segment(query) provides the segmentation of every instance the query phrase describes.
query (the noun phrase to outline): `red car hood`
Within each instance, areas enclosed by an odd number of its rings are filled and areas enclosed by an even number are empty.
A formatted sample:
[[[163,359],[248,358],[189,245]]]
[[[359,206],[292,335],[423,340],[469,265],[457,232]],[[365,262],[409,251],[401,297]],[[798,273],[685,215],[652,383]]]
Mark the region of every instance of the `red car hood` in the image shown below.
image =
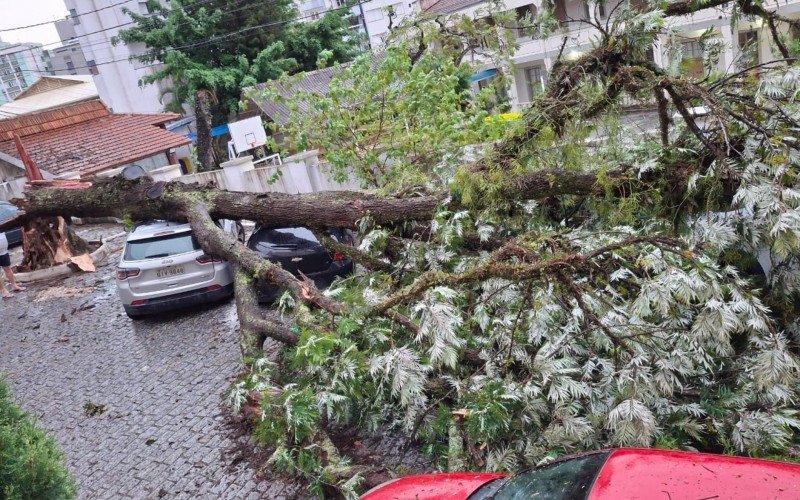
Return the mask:
[[[392,500],[396,499],[435,500],[444,499],[453,500],[457,499],[464,500],[483,485],[493,480],[505,477],[506,474],[472,473],[444,473],[442,474],[430,474],[409,476],[390,481],[372,490],[363,496],[361,500]]]

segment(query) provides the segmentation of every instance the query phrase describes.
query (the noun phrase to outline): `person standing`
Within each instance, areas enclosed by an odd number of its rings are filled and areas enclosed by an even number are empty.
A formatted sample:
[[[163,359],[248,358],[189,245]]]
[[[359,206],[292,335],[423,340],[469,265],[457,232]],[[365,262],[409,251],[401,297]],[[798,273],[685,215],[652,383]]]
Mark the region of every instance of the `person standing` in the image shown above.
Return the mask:
[[[15,280],[13,272],[11,268],[11,260],[8,251],[8,243],[6,235],[4,232],[0,232],[0,266],[2,268],[6,278],[11,285],[12,291],[23,291],[26,289],[18,285]],[[0,292],[3,298],[10,298],[14,296],[8,291],[8,289],[1,275],[0,278],[0,283],[2,286]]]

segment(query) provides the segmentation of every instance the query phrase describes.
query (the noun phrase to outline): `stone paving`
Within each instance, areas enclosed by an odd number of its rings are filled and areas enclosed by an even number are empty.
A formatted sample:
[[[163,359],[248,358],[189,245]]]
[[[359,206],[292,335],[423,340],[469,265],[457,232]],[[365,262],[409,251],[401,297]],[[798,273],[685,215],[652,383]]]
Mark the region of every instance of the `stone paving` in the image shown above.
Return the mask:
[[[65,453],[67,465],[79,484],[79,498],[307,498],[305,487],[286,479],[260,478],[245,456],[259,451],[233,427],[229,410],[223,400],[240,367],[236,332],[236,313],[232,302],[171,314],[164,317],[133,322],[125,315],[117,297],[113,273],[120,253],[115,253],[95,272],[32,286],[12,299],[0,301],[0,366],[23,408],[37,416],[41,425],[53,432]],[[374,452],[384,456],[395,454],[395,463],[407,471],[419,469],[419,456],[400,454],[398,442],[390,438],[364,440]],[[120,226],[106,225],[78,229],[84,237],[119,233]],[[91,417],[87,409],[103,407]],[[13,253],[19,263],[19,249]]]

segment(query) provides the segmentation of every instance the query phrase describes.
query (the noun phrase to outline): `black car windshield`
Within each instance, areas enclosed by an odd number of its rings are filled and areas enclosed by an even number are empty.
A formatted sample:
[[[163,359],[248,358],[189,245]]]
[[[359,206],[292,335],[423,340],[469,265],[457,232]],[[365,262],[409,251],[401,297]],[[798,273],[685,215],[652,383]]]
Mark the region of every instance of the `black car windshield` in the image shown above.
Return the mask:
[[[505,481],[497,493],[490,497],[494,500],[525,500],[529,499],[546,500],[578,500],[587,498],[595,480],[611,452],[598,452],[556,462],[536,468],[512,477]]]
[[[319,246],[319,242],[312,232],[308,229],[303,227],[296,227],[292,228],[268,229],[262,229],[254,236],[259,246],[263,245],[267,246],[276,247],[292,248],[297,249],[302,248]]]
[[[169,256],[195,251],[201,248],[198,242],[192,233],[188,232],[173,234],[138,240],[128,242],[126,246],[124,260],[129,261],[136,261]]]
[[[18,209],[13,205],[9,203],[5,202],[6,203],[0,203],[0,221],[4,221],[10,219],[18,214]]]

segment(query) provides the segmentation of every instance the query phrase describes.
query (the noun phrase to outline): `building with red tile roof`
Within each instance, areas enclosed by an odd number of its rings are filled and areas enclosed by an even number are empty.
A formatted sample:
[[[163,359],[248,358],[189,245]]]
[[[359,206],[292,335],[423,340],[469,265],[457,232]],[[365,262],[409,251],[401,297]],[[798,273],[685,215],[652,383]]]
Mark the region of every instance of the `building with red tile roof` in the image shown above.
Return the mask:
[[[161,165],[169,164],[167,157],[169,150],[192,143],[189,138],[164,130],[165,124],[178,119],[179,115],[170,113],[148,114],[114,114],[98,99],[0,120],[0,164],[6,172],[12,167],[20,167],[21,161],[13,138],[15,134],[19,136],[28,154],[44,173],[54,176],[74,172],[83,177],[155,157],[160,157],[158,161]]]

